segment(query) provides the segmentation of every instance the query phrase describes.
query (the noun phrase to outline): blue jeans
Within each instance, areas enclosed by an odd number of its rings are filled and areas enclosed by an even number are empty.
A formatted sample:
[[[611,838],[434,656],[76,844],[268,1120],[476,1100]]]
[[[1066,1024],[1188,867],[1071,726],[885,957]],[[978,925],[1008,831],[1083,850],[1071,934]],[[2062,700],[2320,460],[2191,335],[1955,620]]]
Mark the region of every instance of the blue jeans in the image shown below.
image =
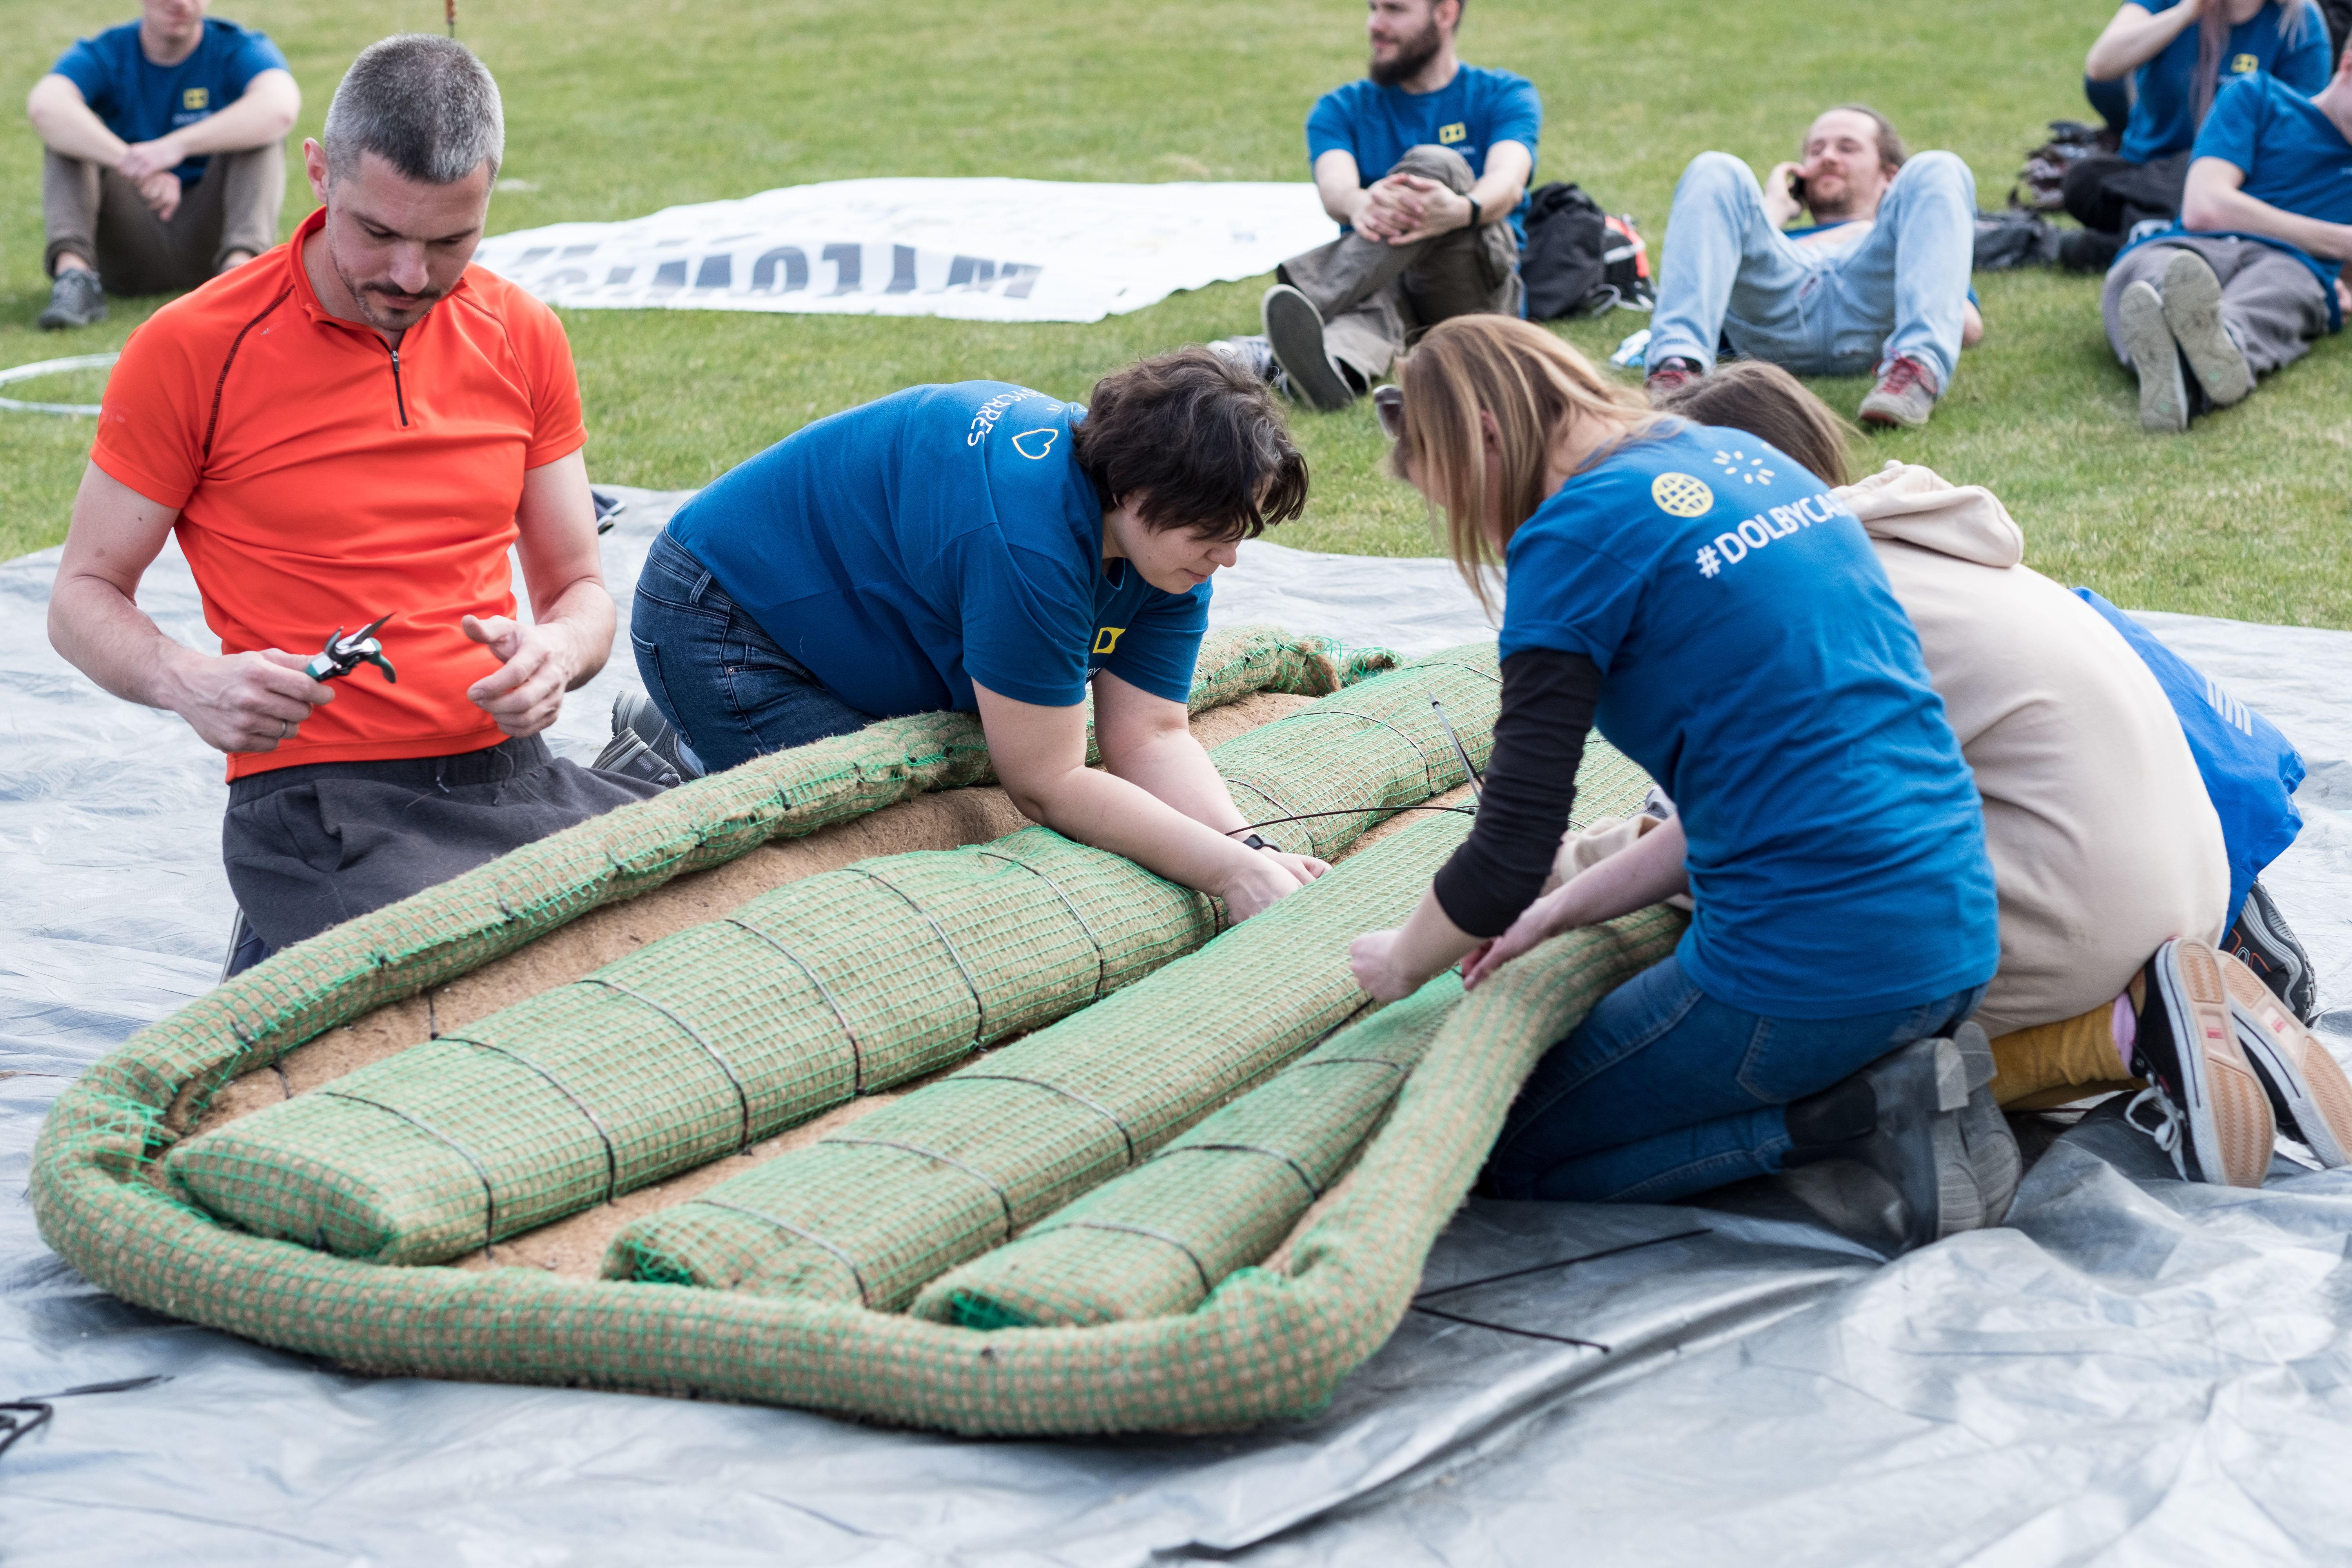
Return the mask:
[[[727,596],[706,567],[665,531],[654,542],[639,579],[631,613],[630,636],[638,669],[653,702],[679,732],[705,771],[717,772],[760,755],[863,728],[877,717],[849,706],[781,647]]]
[[[1950,1032],[1971,1014],[1985,992],[1982,984],[1921,1005],[1842,1019],[1796,1020],[1759,1016],[1711,999],[1669,957],[1604,997],[1579,1027],[1541,1058],[1510,1110],[1485,1173],[1484,1188],[1498,1197],[1569,1201],[1664,1202],[1780,1169],[1789,1144],[1784,1106],[1835,1084],[1905,1044]]]
[[[1674,195],[1646,361],[1651,368],[1675,355],[1712,368],[1722,337],[1742,356],[1771,362],[1801,374],[1864,374],[1895,357],[1909,357],[1930,369],[1939,394],[1949,389],[1957,366],[1974,247],[1975,186],[1967,164],[1950,152],[1925,152],[1907,160],[1883,197],[1873,231],[1853,246],[1800,246],[1774,227],[1765,214],[1761,189],[1748,165],[1725,153],[1702,153],[1685,171]]]

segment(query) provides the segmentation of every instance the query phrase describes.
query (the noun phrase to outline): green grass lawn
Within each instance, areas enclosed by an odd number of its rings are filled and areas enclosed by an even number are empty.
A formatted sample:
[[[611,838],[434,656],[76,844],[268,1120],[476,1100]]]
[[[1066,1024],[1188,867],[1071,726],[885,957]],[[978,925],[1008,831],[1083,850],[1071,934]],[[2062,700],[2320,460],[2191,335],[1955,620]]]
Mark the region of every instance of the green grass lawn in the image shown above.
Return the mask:
[[[494,197],[492,230],[610,217],[820,179],[914,174],[1128,181],[1306,178],[1301,121],[1316,94],[1360,72],[1360,7],[1350,0],[981,7],[924,0],[564,5],[463,0],[460,31],[498,72],[507,101],[509,187]],[[2130,605],[2352,627],[2346,453],[2352,358],[2332,339],[2241,405],[2169,440],[2140,434],[2131,379],[2113,363],[2098,328],[2096,279],[2034,273],[1979,279],[1990,329],[1928,429],[1874,438],[1870,454],[1917,460],[2000,492],[2027,529],[2033,564]],[[1991,0],[1958,8],[1852,0],[1627,6],[1552,0],[1473,0],[1463,39],[1466,58],[1528,74],[1549,107],[1538,178],[1575,178],[1660,240],[1675,177],[1695,152],[1718,147],[1763,168],[1785,155],[1819,108],[1861,99],[1890,113],[1914,147],[1951,147],[1977,171],[1983,204],[1996,206],[2044,120],[2080,113],[2079,62],[2111,6]],[[603,482],[697,486],[812,418],[915,382],[993,375],[1078,397],[1102,372],[1139,353],[1254,328],[1261,281],[1216,287],[1087,327],[655,310],[566,312],[589,410],[591,473]],[[1295,416],[1316,474],[1310,514],[1276,537],[1307,548],[1386,554],[1433,553],[1418,500],[1376,471],[1381,447],[1368,410]],[[119,301],[103,328],[40,334],[39,144],[19,115],[0,153],[0,365],[117,346],[154,301]],[[308,98],[298,134],[315,134],[340,71],[358,47],[388,32],[440,26],[434,0],[219,0],[220,14],[268,31],[287,51]],[[0,556],[57,542],[90,436],[89,421],[0,413]],[[129,15],[130,1],[4,0],[10,47],[0,91],[12,107],[69,39]],[[1641,320],[1622,313],[1562,329],[1587,352],[1604,353]],[[77,383],[62,376],[17,393],[64,401]],[[295,164],[287,227],[312,205]],[[1849,411],[1865,387],[1826,381],[1822,393]]]

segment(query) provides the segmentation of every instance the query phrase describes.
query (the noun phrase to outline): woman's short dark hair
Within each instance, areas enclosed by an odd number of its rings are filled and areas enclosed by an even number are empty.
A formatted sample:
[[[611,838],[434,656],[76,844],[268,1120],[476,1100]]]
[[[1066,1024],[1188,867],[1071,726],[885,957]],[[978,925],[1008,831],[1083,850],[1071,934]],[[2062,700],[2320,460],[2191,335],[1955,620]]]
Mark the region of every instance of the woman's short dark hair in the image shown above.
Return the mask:
[[[1724,363],[1706,375],[1696,377],[1657,398],[1657,407],[1701,425],[1730,428],[1754,435],[1790,457],[1831,487],[1853,483],[1849,424],[1781,366],[1752,359]]]
[[[1072,451],[1107,510],[1136,497],[1139,519],[1157,532],[1183,528],[1226,540],[1257,537],[1265,528],[1300,516],[1308,492],[1308,469],[1267,386],[1233,362],[1204,347],[1190,346],[1139,361],[1102,378],[1094,389],[1086,417],[1074,433]]]

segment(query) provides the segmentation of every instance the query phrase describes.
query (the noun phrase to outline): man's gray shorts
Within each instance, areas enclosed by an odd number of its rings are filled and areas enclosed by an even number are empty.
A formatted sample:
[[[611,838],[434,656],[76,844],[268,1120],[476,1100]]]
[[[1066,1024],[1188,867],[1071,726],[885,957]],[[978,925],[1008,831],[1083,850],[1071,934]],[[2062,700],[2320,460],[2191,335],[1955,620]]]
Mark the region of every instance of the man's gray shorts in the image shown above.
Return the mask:
[[[556,759],[536,736],[446,757],[301,764],[233,780],[223,827],[223,854],[230,885],[255,933],[272,952],[470,870],[507,852],[619,806],[662,793],[657,785]]]

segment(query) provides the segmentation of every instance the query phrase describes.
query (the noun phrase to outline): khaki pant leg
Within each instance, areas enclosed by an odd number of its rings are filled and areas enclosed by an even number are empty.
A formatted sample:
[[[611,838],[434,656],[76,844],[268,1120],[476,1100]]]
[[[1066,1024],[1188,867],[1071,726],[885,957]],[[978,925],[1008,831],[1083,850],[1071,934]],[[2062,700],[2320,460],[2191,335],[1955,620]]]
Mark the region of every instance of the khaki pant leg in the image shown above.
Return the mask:
[[[1383,374],[1418,330],[1454,315],[1482,311],[1517,311],[1517,240],[1507,223],[1496,222],[1400,247],[1350,234],[1281,264],[1276,276],[1308,298],[1325,320],[1327,350],[1370,383]],[[1412,147],[1388,172],[1425,177],[1464,195],[1475,184],[1475,176],[1461,155],[1439,145]]]
[[[98,176],[100,191],[95,258],[103,287],[110,295],[138,295],[175,291],[194,287],[209,278],[209,269],[184,258],[185,244],[175,237],[204,228],[217,236],[218,188],[206,180],[185,191],[171,225],[158,218],[142,197],[136,185],[114,171],[100,169]]]
[[[44,267],[46,276],[54,277],[58,255],[71,251],[95,266],[98,253],[97,232],[100,204],[100,164],[69,158],[51,149],[45,149],[42,180],[42,210],[47,240]]]
[[[228,252],[240,249],[257,256],[277,245],[285,193],[285,146],[282,139],[247,151],[213,155],[205,183],[219,182],[221,207],[220,231],[214,254],[207,258],[207,270],[217,273]]]
[[[2007,1111],[2050,1109],[2104,1093],[2144,1088],[2144,1081],[2126,1076],[2116,1048],[2112,1029],[2113,1004],[2103,1004],[2079,1016],[2006,1034],[1990,1041],[1997,1073],[1990,1086],[1998,1103]]]

